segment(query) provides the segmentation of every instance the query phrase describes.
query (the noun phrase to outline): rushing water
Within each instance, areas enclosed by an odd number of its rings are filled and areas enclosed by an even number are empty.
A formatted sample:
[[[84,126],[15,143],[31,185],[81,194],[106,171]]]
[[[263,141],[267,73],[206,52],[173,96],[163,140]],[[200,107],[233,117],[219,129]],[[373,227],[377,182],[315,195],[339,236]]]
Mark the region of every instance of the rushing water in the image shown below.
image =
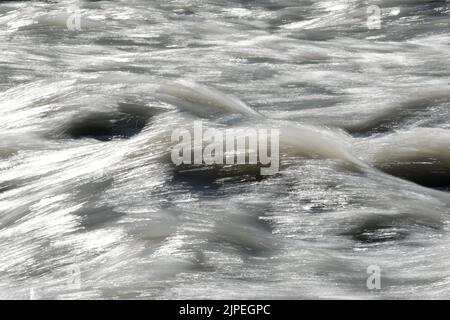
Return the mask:
[[[0,2],[0,298],[450,298],[450,195],[450,46],[449,9],[446,1],[416,0],[329,0],[229,1],[211,0],[133,1],[14,1]],[[204,126],[226,129],[245,126],[280,128],[280,172],[272,176],[259,176],[253,167],[176,166],[170,161],[171,135],[173,128],[191,129],[194,121],[202,119]],[[369,290],[366,281],[374,267],[381,271],[381,289]]]

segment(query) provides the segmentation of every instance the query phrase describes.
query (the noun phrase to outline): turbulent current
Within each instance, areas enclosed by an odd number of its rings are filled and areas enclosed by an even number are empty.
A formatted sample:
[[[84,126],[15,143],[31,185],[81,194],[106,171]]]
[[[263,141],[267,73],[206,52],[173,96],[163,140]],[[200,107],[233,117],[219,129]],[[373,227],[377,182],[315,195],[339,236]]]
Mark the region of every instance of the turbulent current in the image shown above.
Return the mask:
[[[448,2],[436,0],[278,0],[209,0],[59,1],[0,1],[0,299],[130,299],[207,299],[426,298],[450,298],[450,35]],[[252,165],[175,165],[170,159],[173,129],[191,130],[200,119],[204,127],[223,129],[274,128],[279,130],[280,169],[275,175],[264,176]]]

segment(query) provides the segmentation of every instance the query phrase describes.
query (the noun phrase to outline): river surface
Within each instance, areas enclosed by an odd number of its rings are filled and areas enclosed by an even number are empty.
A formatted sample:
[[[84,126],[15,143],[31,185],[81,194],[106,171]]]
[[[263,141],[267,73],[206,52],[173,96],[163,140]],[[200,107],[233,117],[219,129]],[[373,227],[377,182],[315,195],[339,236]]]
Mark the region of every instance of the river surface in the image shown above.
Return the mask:
[[[0,298],[13,299],[311,299],[450,298],[450,23],[448,1],[404,0],[343,1],[266,0],[230,1],[210,0],[126,1],[0,1]],[[280,131],[280,171],[265,177],[252,165],[174,165],[170,158],[173,129],[191,130],[197,120],[210,129],[268,128]]]

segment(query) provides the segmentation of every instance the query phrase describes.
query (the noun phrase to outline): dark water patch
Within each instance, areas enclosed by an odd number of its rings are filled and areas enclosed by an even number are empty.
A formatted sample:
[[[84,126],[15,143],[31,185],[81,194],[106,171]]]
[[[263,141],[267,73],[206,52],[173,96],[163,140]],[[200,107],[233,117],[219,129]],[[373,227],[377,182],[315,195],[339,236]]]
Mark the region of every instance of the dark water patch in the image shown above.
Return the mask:
[[[95,112],[75,118],[68,125],[64,132],[63,136],[74,139],[92,138],[101,141],[109,141],[115,138],[122,139],[129,138],[141,132],[154,114],[154,110],[148,107],[143,107],[135,104],[121,103],[116,112],[111,113],[101,112]]]
[[[390,226],[377,226],[375,227],[370,227],[361,229],[356,231],[356,230],[352,231],[354,232],[352,236],[353,239],[359,242],[367,244],[374,243],[379,243],[391,241],[395,241],[404,240],[409,234],[407,230],[399,228],[395,228]]]
[[[14,189],[18,186],[11,184],[0,184],[0,194]]]
[[[425,228],[428,229],[440,229],[440,226],[437,222],[425,219],[415,219],[410,216],[401,215],[399,216],[376,216],[360,221],[356,226],[345,232],[340,234],[344,236],[348,236],[353,240],[363,245],[381,244],[384,243],[401,241],[406,239],[410,236],[412,232],[419,232]]]
[[[221,186],[216,181],[218,175],[219,169],[217,166],[199,167],[194,169],[190,169],[185,166],[180,166],[174,170],[172,181],[172,183],[177,184],[181,183],[186,184],[191,188],[196,191],[213,191],[217,190]]]
[[[231,183],[246,183],[260,181],[268,177],[260,174],[261,167],[256,165],[181,165],[174,169],[172,182],[177,183],[183,182],[188,184],[195,190],[216,190],[224,183],[230,184]]]
[[[426,160],[422,161],[418,161],[406,163],[395,163],[384,166],[380,168],[383,171],[394,176],[410,181],[423,186],[442,190],[446,190],[450,189],[450,171],[447,165],[435,160]]]

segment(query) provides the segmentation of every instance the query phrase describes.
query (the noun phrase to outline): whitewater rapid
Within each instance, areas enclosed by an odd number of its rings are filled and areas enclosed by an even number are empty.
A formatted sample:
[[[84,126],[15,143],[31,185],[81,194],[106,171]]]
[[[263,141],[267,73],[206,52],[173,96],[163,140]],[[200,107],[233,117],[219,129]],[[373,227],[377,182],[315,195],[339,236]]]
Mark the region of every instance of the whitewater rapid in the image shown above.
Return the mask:
[[[196,0],[180,1],[63,1],[9,1],[0,3],[0,250],[0,298],[12,299],[203,298],[309,299],[322,298],[450,298],[449,218],[450,192],[450,33],[447,1],[404,0],[344,1],[263,0],[245,1]],[[175,166],[170,159],[173,129],[192,130],[194,122],[201,120],[206,129],[272,128],[280,131],[280,171],[272,176],[260,176],[257,166]],[[375,266],[381,270],[381,289],[367,288],[368,268]],[[369,28],[367,8],[373,5],[380,8],[380,28]]]

